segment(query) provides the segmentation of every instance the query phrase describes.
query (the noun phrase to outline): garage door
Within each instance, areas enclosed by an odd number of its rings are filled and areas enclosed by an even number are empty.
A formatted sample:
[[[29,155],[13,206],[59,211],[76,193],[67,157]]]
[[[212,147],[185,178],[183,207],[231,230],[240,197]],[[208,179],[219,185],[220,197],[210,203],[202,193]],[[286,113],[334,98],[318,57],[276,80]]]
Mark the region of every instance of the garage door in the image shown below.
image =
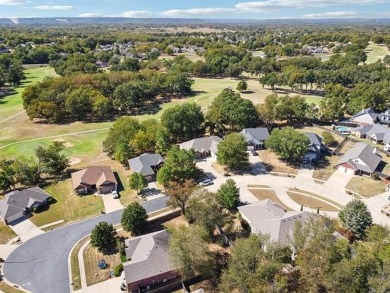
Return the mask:
[[[346,173],[350,175],[354,175],[355,174],[355,170],[348,168],[346,168]]]
[[[338,166],[338,171],[345,173],[347,169],[343,166]]]
[[[114,185],[111,185],[107,186],[101,186],[99,189],[99,193],[105,194],[109,193],[115,189]]]

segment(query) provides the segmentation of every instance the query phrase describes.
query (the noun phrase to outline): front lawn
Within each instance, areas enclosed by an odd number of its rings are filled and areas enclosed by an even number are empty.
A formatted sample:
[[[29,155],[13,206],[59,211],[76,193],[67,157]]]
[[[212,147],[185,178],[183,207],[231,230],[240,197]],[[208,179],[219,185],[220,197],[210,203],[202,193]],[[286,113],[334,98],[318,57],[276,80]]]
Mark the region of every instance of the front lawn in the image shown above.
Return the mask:
[[[11,228],[0,221],[0,244],[5,244],[12,239],[17,236]]]
[[[44,188],[56,201],[50,205],[48,209],[34,215],[31,220],[35,225],[40,226],[64,219],[64,223],[72,222],[85,219],[92,216],[97,215],[104,209],[103,202],[100,196],[91,195],[79,196],[74,193],[72,189],[72,183],[70,178],[50,184]]]
[[[334,168],[337,162],[339,161],[340,157],[336,156],[324,156],[318,163],[315,167],[315,169],[313,174],[313,178],[325,181],[329,179],[331,175],[335,172],[335,168]]]
[[[371,178],[362,176],[357,176],[359,177],[353,177],[350,181],[346,187],[348,189],[359,194],[364,197],[368,198],[379,194],[385,192],[385,184],[380,180],[375,180]]]
[[[267,169],[267,171],[272,172],[279,172],[284,173],[297,174],[298,172],[298,168],[288,164],[280,159],[276,154],[269,150],[261,150],[257,153],[259,153],[260,161],[264,163]]]

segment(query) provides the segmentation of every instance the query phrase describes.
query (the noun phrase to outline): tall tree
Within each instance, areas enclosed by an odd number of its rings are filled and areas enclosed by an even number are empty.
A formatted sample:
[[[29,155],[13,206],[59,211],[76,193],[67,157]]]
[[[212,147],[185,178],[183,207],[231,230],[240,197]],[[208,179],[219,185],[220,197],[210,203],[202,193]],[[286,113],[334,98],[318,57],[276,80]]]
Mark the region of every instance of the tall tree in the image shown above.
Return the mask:
[[[277,114],[276,107],[279,101],[279,98],[277,94],[271,94],[266,97],[264,103],[259,105],[258,105],[257,109],[259,113],[261,118],[267,126],[268,128],[272,128],[273,123],[274,123],[277,118]]]
[[[143,189],[147,187],[147,182],[145,177],[140,173],[135,172],[131,174],[129,180],[129,188],[137,191],[137,194],[139,194]]]
[[[186,215],[186,209],[187,203],[190,198],[196,187],[195,183],[191,180],[186,180],[182,183],[175,182],[171,182],[165,190],[165,193],[169,196],[168,205],[172,207],[173,208],[180,208],[182,215]]]
[[[176,141],[185,140],[189,140],[198,137],[203,134],[204,130],[203,128],[204,120],[204,116],[200,106],[194,103],[186,103],[166,110],[161,117],[161,121],[162,125],[166,128],[172,139]]]
[[[123,210],[121,221],[122,226],[125,231],[128,231],[135,235],[139,235],[140,234],[142,229],[145,225],[146,221],[148,218],[148,216],[145,209],[137,202],[134,202],[130,204]]]
[[[62,142],[54,141],[52,145],[47,148],[40,146],[36,149],[35,153],[38,159],[40,170],[41,172],[46,173],[50,175],[58,176],[64,173],[64,172],[69,165],[69,160],[65,155],[61,153],[65,148]]]
[[[167,154],[165,162],[162,168],[160,168],[157,174],[157,181],[161,184],[167,185],[170,182],[184,182],[185,180],[194,178],[196,170],[195,161],[195,157],[193,149],[187,150],[181,149],[177,146],[173,146]]]
[[[288,161],[295,162],[301,160],[303,156],[306,152],[308,147],[309,141],[306,135],[295,130],[291,127],[286,127],[282,129],[274,129],[269,137],[266,141],[266,146],[282,158]]]
[[[342,222],[347,229],[354,233],[357,238],[364,238],[366,235],[366,230],[373,224],[372,216],[365,203],[362,201],[354,199],[346,204],[343,208],[339,213],[339,217]]]
[[[239,204],[240,200],[240,196],[239,187],[238,189],[234,180],[229,178],[226,182],[221,185],[217,191],[216,196],[218,201],[221,206],[227,209],[232,210],[236,209]]]
[[[243,135],[236,133],[232,133],[225,136],[224,140],[219,143],[217,147],[217,162],[228,167],[232,169],[237,168],[246,167],[249,161],[247,152],[247,143]]]
[[[116,244],[115,238],[116,232],[113,227],[112,224],[108,224],[107,222],[102,221],[97,224],[92,231],[91,236],[91,242],[90,242],[92,246],[97,248],[100,252],[106,252],[115,247],[115,242]]]

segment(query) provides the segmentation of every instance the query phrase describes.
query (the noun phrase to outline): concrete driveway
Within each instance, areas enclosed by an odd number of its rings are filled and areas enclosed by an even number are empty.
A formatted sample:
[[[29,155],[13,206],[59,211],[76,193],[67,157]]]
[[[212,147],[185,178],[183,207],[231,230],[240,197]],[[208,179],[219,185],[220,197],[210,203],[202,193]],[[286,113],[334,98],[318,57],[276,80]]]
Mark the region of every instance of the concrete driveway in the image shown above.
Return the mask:
[[[11,225],[8,226],[20,237],[21,241],[25,242],[28,240],[44,233],[45,232],[41,230],[28,219],[25,219],[21,221]]]
[[[114,199],[114,198],[112,194],[102,194],[101,196],[104,204],[104,208],[106,213],[110,213],[113,212],[120,210],[124,208],[119,199],[120,198]]]
[[[161,192],[161,191],[157,186],[156,182],[150,182],[147,187],[142,192],[142,196],[141,194],[142,199],[148,201],[156,199],[162,197],[167,196]]]
[[[332,187],[336,189],[339,189],[343,191],[349,182],[353,177],[355,175],[352,175],[340,172],[336,170],[331,176],[324,184],[326,186]]]

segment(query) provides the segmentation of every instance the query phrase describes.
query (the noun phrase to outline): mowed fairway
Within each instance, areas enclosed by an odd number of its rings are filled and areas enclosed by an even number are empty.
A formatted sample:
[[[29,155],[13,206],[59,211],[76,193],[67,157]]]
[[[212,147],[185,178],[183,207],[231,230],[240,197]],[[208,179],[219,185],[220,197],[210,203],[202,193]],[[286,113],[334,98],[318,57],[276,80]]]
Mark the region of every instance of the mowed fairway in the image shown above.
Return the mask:
[[[367,48],[366,49],[367,59],[366,63],[369,64],[377,62],[378,60],[382,60],[386,55],[390,54],[388,48],[387,49],[386,45],[380,45],[370,42]]]
[[[53,68],[49,67],[36,67],[38,68],[26,69],[24,72],[26,76],[26,80],[23,81],[21,85],[11,92],[10,94],[0,98],[0,124],[3,120],[5,122],[8,118],[14,115],[23,111],[23,107],[22,103],[21,94],[25,88],[27,86],[43,80],[45,77],[52,76],[56,75]]]

